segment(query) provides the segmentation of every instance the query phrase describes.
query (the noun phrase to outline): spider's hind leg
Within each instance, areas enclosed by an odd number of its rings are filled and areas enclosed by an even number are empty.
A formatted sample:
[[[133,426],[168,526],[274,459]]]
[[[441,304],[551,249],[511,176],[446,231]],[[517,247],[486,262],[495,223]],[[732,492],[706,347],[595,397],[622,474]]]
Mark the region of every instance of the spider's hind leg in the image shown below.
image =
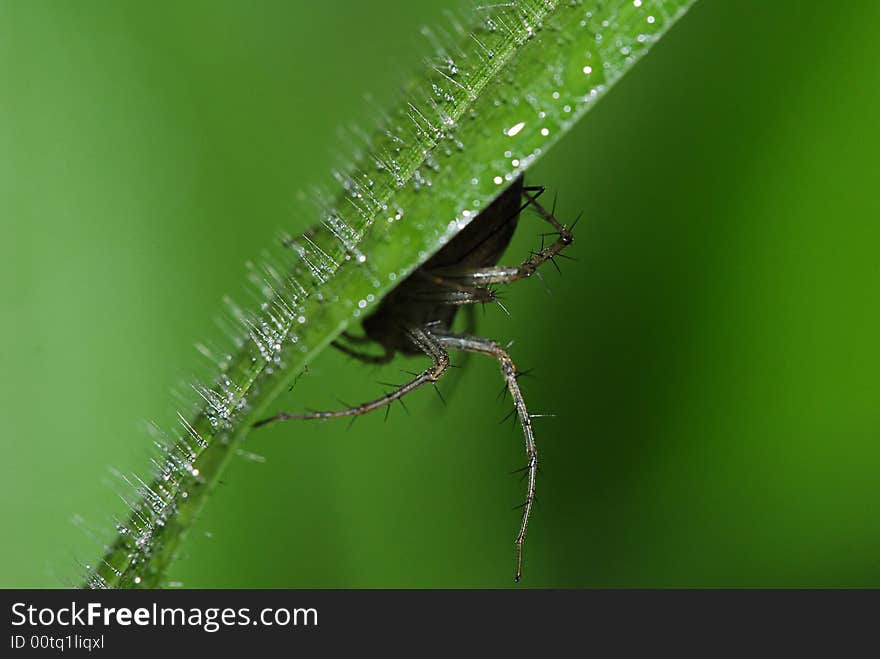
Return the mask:
[[[449,365],[448,353],[429,330],[421,328],[416,328],[407,331],[411,342],[434,360],[432,366],[421,372],[411,380],[379,398],[347,409],[296,414],[283,412],[254,423],[255,428],[272,422],[297,419],[306,420],[325,419],[339,417],[354,417],[362,415],[391,404],[423,385],[436,382],[445,372]]]
[[[536,480],[538,465],[538,455],[530,416],[520,389],[517,377],[519,373],[512,359],[502,347],[494,341],[478,337],[459,334],[437,332],[435,336],[444,349],[488,355],[498,361],[508,390],[513,398],[514,407],[524,434],[527,463],[525,468],[527,480],[526,499],[522,505],[523,511],[520,527],[515,541],[516,551],[516,567],[515,580],[519,582],[522,572],[523,546],[535,498]]]

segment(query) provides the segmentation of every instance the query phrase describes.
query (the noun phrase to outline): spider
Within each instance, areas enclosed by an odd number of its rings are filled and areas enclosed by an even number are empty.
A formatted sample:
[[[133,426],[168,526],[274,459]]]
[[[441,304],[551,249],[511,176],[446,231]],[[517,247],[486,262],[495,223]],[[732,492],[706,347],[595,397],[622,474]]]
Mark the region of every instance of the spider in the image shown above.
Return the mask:
[[[518,384],[519,371],[505,349],[495,341],[473,335],[451,332],[457,311],[464,306],[498,301],[493,286],[509,283],[532,276],[543,263],[551,261],[573,242],[572,227],[568,228],[557,220],[552,209],[548,211],[537,200],[546,188],[539,186],[525,186],[521,175],[494,201],[438,252],[396,287],[384,298],[375,312],[362,322],[363,336],[341,335],[345,342],[333,342],[335,347],[353,358],[372,364],[388,363],[398,353],[406,355],[427,355],[434,363],[412,379],[379,398],[345,409],[294,414],[283,412],[254,423],[255,427],[282,420],[309,420],[359,416],[390,405],[423,385],[436,383],[450,367],[449,351],[483,354],[498,360],[525,438],[527,491],[516,541],[516,582],[522,575],[523,545],[535,497],[538,457],[530,415]],[[528,259],[516,266],[497,265],[514,233],[520,213],[530,206],[534,207],[540,217],[552,226],[555,242],[530,255]],[[379,355],[370,354],[351,346],[376,343],[384,351]]]

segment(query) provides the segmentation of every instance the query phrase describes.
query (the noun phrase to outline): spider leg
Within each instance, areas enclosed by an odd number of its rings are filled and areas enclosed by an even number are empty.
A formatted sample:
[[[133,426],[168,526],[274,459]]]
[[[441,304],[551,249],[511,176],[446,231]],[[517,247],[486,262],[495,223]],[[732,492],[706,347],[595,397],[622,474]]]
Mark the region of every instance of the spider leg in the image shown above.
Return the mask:
[[[449,365],[456,369],[450,372],[443,380],[442,392],[441,397],[444,399],[442,403],[443,408],[447,408],[450,400],[454,397],[472,356],[472,354],[464,352]],[[464,319],[462,326],[462,333],[470,335],[477,331],[477,308],[473,305],[467,305],[462,308]]]
[[[373,339],[365,335],[361,336],[355,335],[345,330],[340,336],[350,343],[354,345],[362,345],[372,343]]]
[[[462,284],[454,280],[438,274],[434,271],[420,270],[415,273],[427,282],[432,285],[428,288],[417,290],[407,296],[408,300],[420,303],[426,302],[454,306],[463,306],[467,309],[471,307],[465,305],[482,304],[485,312],[485,304],[490,303],[497,304],[505,314],[509,316],[509,312],[502,302],[496,290],[485,286],[473,286]],[[466,270],[462,272],[471,272],[471,270]]]
[[[409,301],[417,303],[434,303],[439,305],[460,306],[498,302],[494,290],[482,287],[475,287],[470,290],[462,290],[426,289],[422,291],[418,291],[407,297]]]
[[[341,417],[356,417],[370,412],[399,400],[422,385],[436,382],[448,368],[449,364],[448,354],[437,339],[426,329],[416,328],[407,331],[413,343],[425,352],[434,362],[432,366],[417,375],[411,380],[394,390],[379,398],[350,408],[338,410],[295,414],[283,412],[255,423],[254,427],[260,426],[277,421],[298,419],[302,420],[323,419]]]
[[[552,226],[557,236],[556,240],[548,246],[543,245],[539,251],[532,253],[528,259],[515,266],[493,266],[482,268],[457,270],[453,268],[433,273],[434,275],[463,286],[480,287],[495,284],[506,284],[534,275],[540,266],[549,261],[555,265],[554,259],[562,250],[573,242],[572,230],[558,221],[553,213],[542,206],[536,199],[544,188],[523,188],[523,195],[529,200],[524,207],[533,206],[541,218]]]
[[[514,403],[514,407],[524,434],[527,463],[526,467],[527,489],[526,499],[522,506],[523,512],[520,528],[515,541],[516,549],[516,567],[515,580],[519,581],[522,574],[523,545],[535,497],[535,487],[538,464],[537,448],[535,443],[531,420],[517,380],[517,369],[511,358],[499,344],[491,340],[472,336],[448,333],[436,333],[434,336],[441,346],[447,350],[451,350],[482,354],[495,358],[500,363],[502,374]]]
[[[415,275],[425,282],[425,288],[417,288],[406,298],[414,302],[430,302],[447,305],[459,306],[497,302],[495,291],[487,287],[464,284],[437,274],[429,270],[420,269],[416,271]]]
[[[394,351],[388,348],[383,346],[384,351],[382,355],[374,355],[353,349],[338,341],[333,341],[331,344],[334,348],[353,358],[368,364],[384,364],[390,362],[394,356]]]

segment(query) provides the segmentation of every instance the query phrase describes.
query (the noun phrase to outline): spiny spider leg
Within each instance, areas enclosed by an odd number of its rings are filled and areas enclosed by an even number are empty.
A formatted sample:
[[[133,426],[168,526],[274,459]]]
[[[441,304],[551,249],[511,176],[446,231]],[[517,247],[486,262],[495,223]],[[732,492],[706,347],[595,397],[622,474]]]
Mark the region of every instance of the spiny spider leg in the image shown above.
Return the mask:
[[[399,400],[422,385],[436,382],[449,367],[449,355],[436,338],[425,329],[408,329],[408,334],[413,343],[425,352],[434,361],[433,365],[419,374],[411,380],[398,388],[382,397],[350,408],[338,410],[295,414],[291,414],[283,412],[254,423],[255,428],[272,422],[297,419],[302,420],[323,419],[339,417],[356,417],[370,412]]]
[[[469,336],[477,332],[477,308],[473,305],[462,306],[464,321],[460,332]],[[443,396],[445,400],[444,407],[447,407],[450,400],[454,397],[461,379],[461,375],[452,374],[444,379]],[[462,370],[466,370],[473,353],[464,352],[449,366]],[[434,331],[430,325],[429,330]]]
[[[555,228],[557,238],[550,246],[544,247],[517,266],[495,266],[457,271],[453,269],[433,272],[430,274],[467,286],[480,287],[493,284],[505,284],[534,275],[538,268],[547,261],[552,261],[562,250],[573,242],[572,230],[559,222],[551,211],[547,210],[537,201],[537,197],[543,192],[543,188],[523,188],[523,194],[528,200],[527,206],[533,206],[541,217]]]
[[[526,470],[527,474],[527,495],[523,507],[523,514],[519,532],[516,539],[516,568],[515,581],[519,581],[522,574],[523,545],[535,496],[536,475],[538,467],[538,456],[530,417],[517,380],[517,370],[511,358],[499,344],[492,340],[471,336],[439,332],[434,335],[444,349],[487,355],[494,358],[500,363],[503,376],[514,403],[514,408],[519,419],[524,435],[527,460]]]
[[[468,305],[496,303],[507,315],[511,315],[502,303],[496,290],[482,286],[469,286],[436,274],[428,270],[420,269],[413,274],[432,286],[422,289],[417,289],[405,298],[418,303],[434,303],[451,306],[463,306],[467,309],[473,309]]]
[[[497,301],[495,291],[482,287],[469,287],[458,289],[447,289],[427,288],[421,291],[417,291],[406,298],[416,302],[429,302],[443,305],[456,306],[491,303]]]

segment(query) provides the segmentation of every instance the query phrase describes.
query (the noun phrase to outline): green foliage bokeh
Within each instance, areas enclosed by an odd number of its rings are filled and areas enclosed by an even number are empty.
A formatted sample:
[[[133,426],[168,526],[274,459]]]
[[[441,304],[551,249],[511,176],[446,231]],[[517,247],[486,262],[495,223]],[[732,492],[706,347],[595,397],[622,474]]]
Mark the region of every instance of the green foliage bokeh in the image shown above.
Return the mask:
[[[535,280],[505,290],[512,318],[488,309],[480,333],[507,342],[521,367],[536,369],[523,386],[532,411],[559,415],[536,423],[543,470],[526,552],[526,586],[717,586],[880,585],[880,384],[880,277],[877,172],[880,71],[865,53],[880,7],[864,0],[828,9],[816,3],[703,0],[528,177],[559,193],[558,213],[566,219],[584,211],[571,261],[544,273],[551,295]],[[168,387],[206,372],[191,343],[222,336],[213,322],[224,294],[242,291],[245,260],[256,257],[281,228],[296,234],[315,218],[293,215],[297,194],[331,181],[329,172],[354,145],[336,138],[339,125],[371,126],[374,111],[364,92],[385,106],[414,67],[419,25],[442,20],[443,2],[185,3],[0,2],[0,205],[3,222],[2,432],[0,586],[53,586],[77,581],[78,567],[102,553],[87,529],[112,533],[111,514],[124,512],[107,467],[145,473],[150,441],[137,422],[153,418],[167,423],[176,405]],[[192,533],[170,577],[192,587],[503,586],[511,584],[520,482],[508,473],[521,465],[521,436],[499,420],[507,413],[496,365],[475,359],[446,384],[447,409],[425,390],[388,418],[271,427],[250,436],[245,447],[266,461],[235,460]],[[415,360],[376,371],[326,352],[280,404],[291,411],[369,398]],[[516,260],[536,245],[539,221],[526,217],[506,260]]]

